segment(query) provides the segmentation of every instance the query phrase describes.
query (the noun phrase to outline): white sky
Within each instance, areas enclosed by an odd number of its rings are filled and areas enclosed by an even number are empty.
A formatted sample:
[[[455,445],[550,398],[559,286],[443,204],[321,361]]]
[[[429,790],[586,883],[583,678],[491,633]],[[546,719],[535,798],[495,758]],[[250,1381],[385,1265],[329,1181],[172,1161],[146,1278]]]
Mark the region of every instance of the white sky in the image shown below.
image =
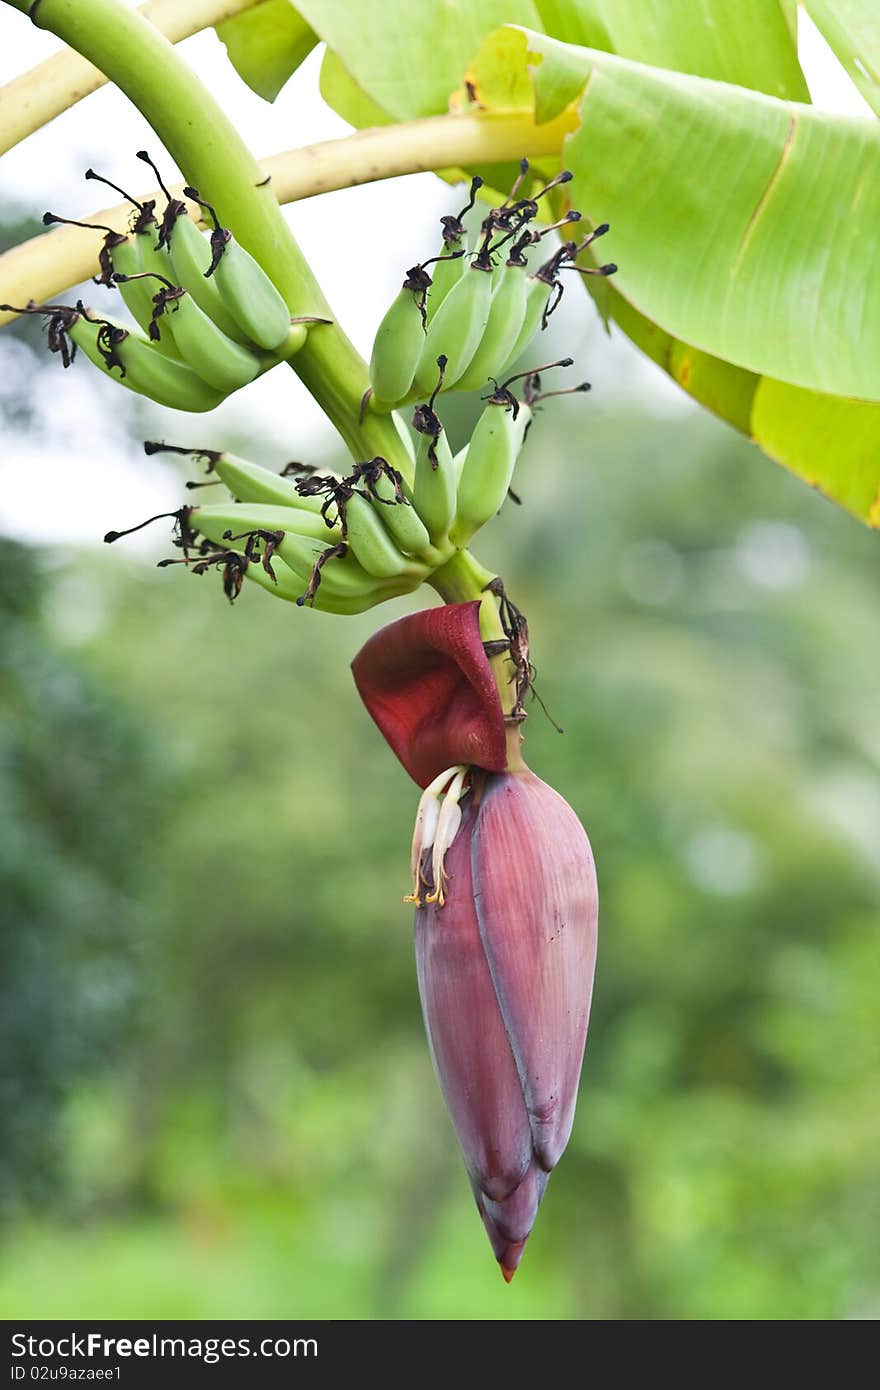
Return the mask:
[[[333,448],[332,430],[291,371],[281,366],[204,419],[154,407],[112,385],[82,362],[66,373],[54,357],[33,377],[31,355],[0,335],[0,409],[26,387],[36,426],[27,432],[7,424],[0,454],[0,532],[37,542],[99,544],[102,532],[181,505],[180,474],[157,458],[147,460],[131,443],[126,427],[135,419],[137,435],[217,446],[259,429],[252,457],[272,467],[291,457],[316,459]],[[437,237],[437,220],[458,198],[431,174],[423,174],[331,194],[286,208],[287,219],[348,333],[367,357],[376,325],[399,285],[401,270],[432,253]],[[101,205],[100,189],[81,178],[89,164],[124,186],[144,188],[146,172],[133,153],[144,146],[154,152],[169,180],[177,175],[146,123],[118,90],[106,86],[2,157],[0,192],[4,206],[38,214],[47,208],[76,218]],[[212,30],[187,40],[181,49],[209,86],[222,92],[226,108],[257,156],[347,134],[349,129],[323,102],[318,93],[319,53],[313,54],[271,106],[253,94],[236,76]],[[580,369],[603,399],[626,397],[659,411],[694,408],[686,397],[622,339],[607,340],[592,317],[585,327],[582,297],[568,295],[555,321],[557,334],[567,335]],[[802,12],[799,49],[815,105],[855,115],[871,112],[808,18]],[[57,50],[58,40],[34,28],[20,13],[0,8],[0,84]],[[152,551],[162,539],[131,537],[132,548]],[[389,250],[388,225],[394,225],[394,246]]]

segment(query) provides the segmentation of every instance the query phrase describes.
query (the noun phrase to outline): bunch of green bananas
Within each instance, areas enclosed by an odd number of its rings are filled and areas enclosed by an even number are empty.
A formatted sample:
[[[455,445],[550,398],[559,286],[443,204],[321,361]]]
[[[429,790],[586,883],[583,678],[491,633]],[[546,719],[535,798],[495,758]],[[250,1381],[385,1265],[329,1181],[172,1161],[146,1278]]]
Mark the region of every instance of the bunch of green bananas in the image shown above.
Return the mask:
[[[291,465],[280,475],[223,451],[147,444],[148,454],[163,449],[204,459],[212,482],[226,485],[232,501],[175,511],[175,540],[184,555],[161,563],[185,565],[198,574],[217,566],[231,600],[249,577],[278,597],[334,613],[356,613],[432,581],[441,588],[442,571],[499,510],[510,490],[515,466],[538,401],[563,392],[541,392],[540,368],[499,379],[558,304],[563,269],[607,276],[616,266],[576,266],[577,254],[609,229],[604,223],[578,242],[567,241],[533,270],[529,259],[549,231],[581,220],[577,211],[535,231],[540,198],[571,177],[564,171],[530,197],[517,197],[529,167],[525,159],[508,198],[485,216],[469,266],[464,217],[473,207],[482,180],[473,178],[467,204],[457,216],[444,217],[442,253],[412,269],[377,333],[371,366],[372,408],[390,414],[408,456],[403,474],[381,455],[356,463],[348,475],[319,474],[303,465]],[[128,235],[106,227],[97,282],[117,287],[134,321],[127,324],[82,305],[29,305],[21,311],[46,315],[49,346],[68,367],[78,348],[101,370],[166,407],[204,412],[303,345],[312,319],[293,319],[275,286],[191,186],[183,192],[205,208],[214,227],[207,236],[198,230],[182,201],[171,197],[149,155],[138,153],[154,170],[167,202],[160,221],[153,201],[131,202],[135,212]],[[468,444],[454,457],[435,404],[442,391],[475,389],[489,380],[492,387]],[[415,440],[395,407],[419,400],[411,421]],[[46,223],[69,220],[47,212]],[[86,177],[110,183],[89,169]],[[130,533],[112,531],[108,542]],[[573,365],[570,357],[549,367]],[[522,380],[520,396],[510,388]]]
[[[207,412],[280,361],[288,359],[304,344],[311,319],[291,317],[286,303],[262,268],[219,222],[212,207],[201,200],[196,189],[186,188],[186,195],[206,208],[214,225],[209,236],[200,232],[190,217],[185,203],[170,196],[149,156],[142,150],[137,156],[153,167],[168,202],[159,222],[154,201],[140,203],[90,169],[85,177],[109,184],[132,203],[135,213],[128,236],[106,227],[97,283],[117,287],[134,322],[125,322],[82,305],[29,305],[21,312],[45,314],[49,323],[48,344],[69,366],[78,348],[101,370],[130,389],[168,407],[193,412]],[[42,220],[47,224],[72,221],[48,212]]]
[[[370,363],[370,408],[382,413],[427,395],[433,386],[438,357],[446,359],[442,389],[475,390],[499,379],[520,356],[539,327],[545,327],[562,294],[561,271],[572,267],[582,273],[606,276],[617,270],[613,263],[588,268],[575,265],[576,257],[609,229],[607,223],[597,227],[579,241],[566,241],[550,258],[532,270],[535,249],[549,232],[581,220],[581,214],[572,209],[558,222],[535,229],[532,225],[539,214],[539,199],[572,177],[565,170],[529,197],[516,197],[530,168],[525,158],[510,194],[500,206],[491,209],[482,224],[477,244],[469,250],[463,218],[473,207],[482,179],[473,178],[468,202],[459,214],[442,218],[442,254],[411,268],[377,330]],[[432,276],[426,268],[437,265]]]
[[[232,502],[185,508],[175,514],[175,542],[185,555],[161,564],[183,563],[199,574],[214,566],[221,568],[228,597],[237,597],[243,576],[254,580],[276,596],[332,613],[353,614],[416,588],[443,559],[433,550],[399,473],[381,457],[357,465],[347,478],[316,474],[302,465],[291,465],[280,475],[229,453],[149,443],[144,446],[148,454],[163,451],[191,455],[204,461],[212,480],[226,484]],[[111,531],[104,538],[114,542],[129,531]]]
[[[516,461],[537,402],[559,392],[540,393],[540,375],[526,372],[522,401],[511,391],[512,377],[489,396],[468,445],[453,457],[434,403],[444,377],[445,360],[440,357],[438,385],[429,402],[416,408],[412,422],[419,438],[415,448],[399,417],[394,417],[411,456],[412,485],[382,456],[358,463],[346,477],[318,473],[302,465],[290,465],[279,475],[227,452],[149,443],[145,447],[150,454],[163,450],[196,457],[206,463],[211,482],[224,483],[233,501],[214,505],[188,507],[175,514],[175,539],[184,556],[162,564],[183,563],[199,574],[216,565],[222,572],[227,595],[234,600],[247,577],[279,597],[334,613],[353,614],[415,589],[467,545],[474,533],[499,510],[509,490]],[[112,531],[104,539],[114,541],[129,531]],[[550,366],[571,366],[570,357]]]

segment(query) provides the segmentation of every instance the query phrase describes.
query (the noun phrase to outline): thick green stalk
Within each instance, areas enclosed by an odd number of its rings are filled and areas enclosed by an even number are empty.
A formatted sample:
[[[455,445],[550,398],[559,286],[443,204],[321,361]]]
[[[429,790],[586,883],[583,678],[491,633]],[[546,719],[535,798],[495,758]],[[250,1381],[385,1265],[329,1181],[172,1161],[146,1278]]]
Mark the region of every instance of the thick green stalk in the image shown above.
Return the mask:
[[[270,275],[293,313],[332,317],[332,313],[286,222],[266,176],[215,98],[186,65],[171,43],[137,12],[117,0],[5,0],[19,10],[29,12],[35,24],[54,33],[98,67],[135,103],[191,182],[217,210],[218,216]],[[360,403],[368,382],[366,366],[336,322],[311,329],[308,340],[291,364],[328,416],[356,459],[382,454],[408,477],[411,468],[392,422],[373,416],[360,422]]]
[[[484,605],[481,611],[481,626],[486,622],[487,630],[483,632],[484,640],[495,640],[503,635],[498,616],[498,606],[494,595],[486,592],[487,586],[498,577],[480,564],[469,550],[458,550],[447,563],[434,572],[429,581],[444,600],[449,603],[459,603],[480,599]]]
[[[501,622],[498,597],[486,587],[497,577],[479,563],[468,550],[458,551],[446,564],[432,574],[428,582],[447,603],[461,603],[476,600],[480,601],[480,630],[484,642],[505,640],[506,636]],[[510,715],[515,701],[515,693],[508,656],[504,652],[489,659],[505,715]],[[509,739],[509,758],[513,756],[521,741],[518,732],[519,719],[516,721],[516,738]]]

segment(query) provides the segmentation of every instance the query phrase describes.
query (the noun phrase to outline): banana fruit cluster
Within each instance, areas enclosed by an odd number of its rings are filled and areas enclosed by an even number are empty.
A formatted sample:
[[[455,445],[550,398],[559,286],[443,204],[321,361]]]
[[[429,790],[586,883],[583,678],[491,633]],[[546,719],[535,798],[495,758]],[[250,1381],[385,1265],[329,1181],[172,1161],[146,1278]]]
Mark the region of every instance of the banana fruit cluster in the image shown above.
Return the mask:
[[[147,153],[138,153],[155,171],[168,201],[160,220],[154,201],[138,202],[117,188],[133,204],[134,216],[128,235],[106,228],[97,283],[117,287],[133,322],[93,311],[80,302],[75,305],[28,306],[23,312],[45,313],[49,321],[48,343],[68,367],[78,349],[104,373],[128,388],[165,406],[192,412],[207,412],[277,363],[290,358],[305,342],[311,318],[292,319],[285,301],[263,269],[218,221],[213,208],[191,187],[184,192],[205,208],[214,226],[210,234],[199,232],[182,200],[171,198]],[[52,213],[45,213],[44,224],[72,221]],[[109,183],[91,169],[85,177]]]
[[[227,595],[236,597],[245,576],[282,599],[333,613],[355,614],[390,598],[412,591],[429,575],[437,559],[406,496],[401,476],[381,458],[356,466],[350,477],[321,476],[295,466],[302,476],[280,475],[230,453],[147,443],[147,453],[165,451],[192,455],[206,463],[210,479],[224,484],[231,495],[230,502],[185,508],[176,515],[175,541],[185,557],[161,563],[184,563],[199,574],[215,565],[222,570]],[[385,523],[384,512],[401,512],[401,524]],[[127,532],[110,532],[104,539],[115,540]]]
[[[438,357],[446,359],[441,390],[477,390],[500,379],[525,349],[539,327],[545,327],[562,294],[562,270],[576,269],[580,274],[606,276],[617,270],[614,264],[584,267],[575,264],[577,256],[608,230],[607,223],[597,227],[579,241],[568,240],[552,255],[533,269],[537,248],[549,232],[581,220],[581,213],[572,209],[559,222],[535,228],[540,199],[573,176],[565,170],[531,196],[517,197],[530,166],[524,158],[516,182],[504,203],[491,209],[483,221],[477,243],[469,248],[463,219],[473,206],[482,181],[478,176],[472,180],[468,202],[457,216],[444,216],[441,254],[410,269],[376,333],[370,364],[370,408],[383,413],[408,402],[425,398],[434,387]]]
[[[577,266],[576,255],[609,229],[601,224],[578,242],[566,241],[534,270],[529,258],[549,232],[581,219],[571,210],[557,223],[533,229],[542,196],[572,177],[565,171],[529,197],[517,197],[530,167],[525,159],[508,198],[485,217],[475,249],[468,250],[464,218],[474,204],[482,180],[473,178],[468,203],[457,216],[444,217],[442,253],[412,269],[377,332],[370,369],[372,385],[368,408],[390,414],[409,458],[400,471],[381,455],[357,462],[348,475],[323,474],[298,463],[278,474],[227,452],[148,443],[147,453],[164,450],[204,460],[210,478],[188,486],[226,485],[230,500],[176,511],[174,541],[183,554],[161,564],[182,564],[199,575],[218,567],[229,599],[237,598],[246,577],[280,598],[333,613],[354,614],[432,581],[443,592],[441,572],[499,510],[510,491],[515,467],[538,402],[565,391],[542,391],[541,373],[573,364],[569,358],[499,380],[553,311],[561,295],[563,269],[608,276],[616,266]],[[203,207],[214,226],[207,236],[197,230],[184,203],[167,194],[167,204],[160,222],[153,202],[138,203],[128,236],[106,228],[99,281],[118,287],[135,323],[95,314],[82,304],[30,306],[25,311],[48,315],[48,345],[68,366],[76,349],[132,389],[173,408],[204,412],[303,345],[308,321],[293,319],[276,288],[193,187],[183,191]],[[469,443],[454,456],[435,403],[444,391],[475,389],[492,383]],[[409,430],[398,410],[409,401],[417,401]]]
[[[556,393],[540,393],[540,376],[527,372],[521,401],[511,390],[512,377],[489,396],[468,445],[453,457],[443,425],[433,408],[446,363],[439,358],[440,382],[430,400],[414,411],[415,447],[399,416],[395,418],[410,454],[411,483],[381,456],[357,463],[346,477],[317,473],[303,465],[291,465],[280,475],[227,452],[147,443],[146,452],[165,451],[193,456],[207,464],[209,483],[191,483],[191,488],[222,482],[231,494],[231,502],[189,507],[176,514],[176,542],[185,555],[162,564],[183,563],[199,574],[214,566],[222,570],[227,595],[235,599],[246,577],[280,598],[334,613],[354,614],[415,589],[468,545],[474,533],[498,512],[509,490],[517,458],[538,401]],[[115,540],[128,532],[110,532],[105,539]],[[571,366],[570,357],[551,366]]]

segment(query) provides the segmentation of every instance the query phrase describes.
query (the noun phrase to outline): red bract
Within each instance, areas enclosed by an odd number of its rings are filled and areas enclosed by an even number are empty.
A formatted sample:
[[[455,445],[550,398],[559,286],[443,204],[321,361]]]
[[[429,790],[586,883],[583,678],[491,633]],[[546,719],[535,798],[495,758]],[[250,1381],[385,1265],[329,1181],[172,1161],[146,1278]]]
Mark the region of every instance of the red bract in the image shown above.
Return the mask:
[[[461,824],[445,856],[445,906],[426,898],[416,910],[416,956],[423,1011],[438,1077],[461,1145],[478,1206],[495,1253],[508,1281],[517,1268],[550,1172],[559,1159],[570,1135],[586,1035],[595,962],[598,900],[593,860],[587,836],[568,804],[530,771],[477,778],[462,804]],[[431,883],[431,853],[422,854],[422,876]]]
[[[492,771],[503,771],[506,766],[505,724],[498,692],[482,643],[479,625],[479,601],[427,609],[388,625],[367,641],[352,663],[352,672],[362,700],[407,772],[423,787],[444,769],[454,764],[474,765]]]

